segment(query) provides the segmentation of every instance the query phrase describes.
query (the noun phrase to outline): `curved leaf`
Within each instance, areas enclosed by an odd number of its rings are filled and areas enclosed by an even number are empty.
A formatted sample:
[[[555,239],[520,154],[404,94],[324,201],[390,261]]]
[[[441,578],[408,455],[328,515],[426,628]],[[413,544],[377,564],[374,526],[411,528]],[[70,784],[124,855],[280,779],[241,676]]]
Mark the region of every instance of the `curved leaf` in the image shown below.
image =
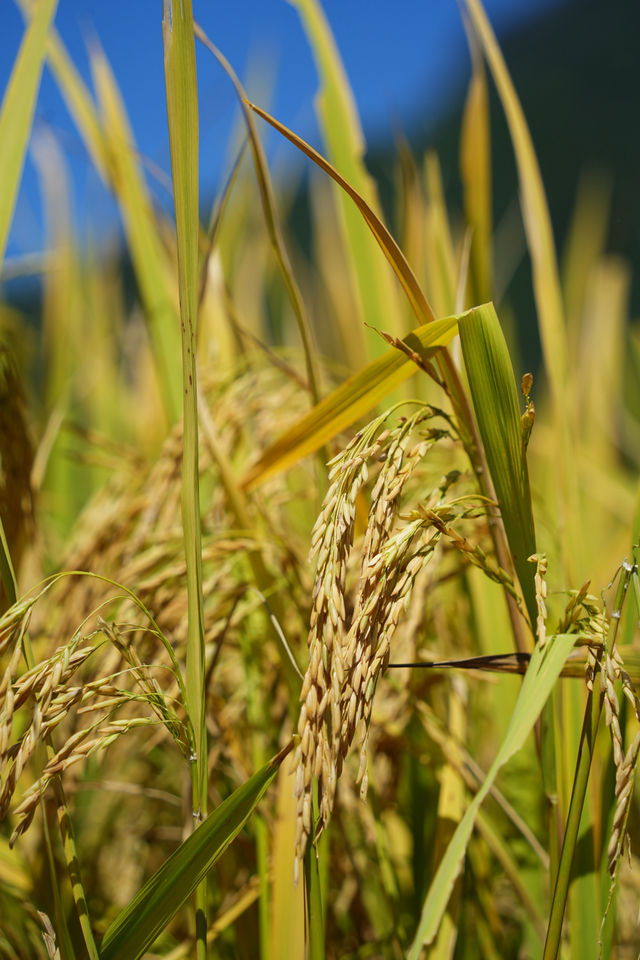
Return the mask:
[[[386,227],[361,194],[323,157],[308,144],[285,126],[259,107],[249,102],[248,106],[269,123],[308,157],[337,183],[351,198],[358,208],[383,251],[405,291],[416,316],[421,323],[435,320],[435,315],[419,283],[400,248]]]
[[[363,368],[330,394],[272,444],[248,471],[242,481],[243,487],[249,489],[317,450],[340,432],[371,410],[374,406],[408,378],[416,369],[413,360],[400,349],[393,347]],[[422,359],[428,359],[435,349],[446,345],[458,331],[458,315],[420,326],[402,340],[406,347]]]

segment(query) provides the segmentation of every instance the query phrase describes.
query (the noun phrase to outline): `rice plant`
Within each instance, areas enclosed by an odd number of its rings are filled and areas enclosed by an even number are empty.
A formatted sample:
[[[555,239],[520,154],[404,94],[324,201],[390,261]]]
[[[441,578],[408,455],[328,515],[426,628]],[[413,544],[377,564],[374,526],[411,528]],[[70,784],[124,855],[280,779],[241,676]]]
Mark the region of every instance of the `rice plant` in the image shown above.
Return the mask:
[[[116,258],[83,252],[54,217],[49,241],[56,268],[43,278],[42,327],[30,338],[24,318],[0,314],[0,956],[9,958],[356,957],[629,957],[638,955],[636,770],[640,748],[638,535],[637,406],[628,402],[638,335],[625,313],[626,267],[608,258],[602,245],[569,251],[560,272],[542,180],[522,109],[480,0],[464,0],[474,64],[460,140],[464,217],[446,210],[437,156],[402,156],[397,206],[407,212],[397,238],[383,220],[377,187],[364,166],[359,122],[331,29],[318,0],[295,0],[318,66],[321,144],[313,147],[248,98],[232,66],[194,21],[190,0],[165,3],[163,45],[175,220],[154,209],[116,79],[98,46],[90,52],[94,91],[86,86],[53,28],[55,0],[18,0],[26,28],[0,112],[0,261],[5,248],[45,60],[100,176],[117,199],[138,295],[129,308]],[[489,73],[502,102],[514,149],[543,358],[541,371],[521,369],[509,302],[499,291],[491,218]],[[225,70],[247,141],[205,225],[200,211],[196,43]],[[266,122],[310,165],[314,272],[305,263],[285,215],[290,198],[272,178],[260,142]],[[51,164],[64,176],[64,162],[55,141],[39,141],[45,203],[52,198]],[[574,221],[584,223],[586,202],[580,199]],[[593,195],[589,215],[605,216]]]

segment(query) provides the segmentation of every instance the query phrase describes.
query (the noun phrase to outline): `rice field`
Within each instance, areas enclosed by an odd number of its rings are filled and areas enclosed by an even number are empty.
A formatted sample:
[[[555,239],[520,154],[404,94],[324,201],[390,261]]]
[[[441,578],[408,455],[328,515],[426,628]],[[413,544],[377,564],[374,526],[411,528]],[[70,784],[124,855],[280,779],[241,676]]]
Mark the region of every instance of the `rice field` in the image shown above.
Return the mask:
[[[0,958],[120,960],[139,958],[371,958],[624,960],[638,956],[638,805],[634,785],[640,742],[638,403],[638,327],[628,315],[629,264],[608,255],[604,242],[605,196],[579,194],[568,248],[559,258],[534,146],[518,96],[480,0],[463,0],[474,64],[460,134],[461,211],[446,208],[438,156],[400,156],[394,231],[383,219],[378,187],[364,164],[358,117],[332,32],[319,0],[293,0],[319,66],[321,143],[310,145],[247,97],[234,68],[195,22],[190,0],[168,4],[163,36],[174,216],[155,208],[115,76],[97,44],[92,50],[90,90],[53,29],[57,0],[20,0],[26,30],[0,107],[0,266],[5,252],[45,61],[100,177],[117,201],[136,289],[129,297],[119,251],[98,256],[74,241],[64,203],[65,158],[53,138],[34,151],[50,216],[39,327],[0,300]],[[492,215],[490,84],[497,91],[512,141],[542,357],[539,371],[522,366],[515,313],[499,275]],[[227,72],[244,144],[211,211],[204,211],[199,191],[196,46]],[[267,128],[308,165],[312,263],[300,248],[288,214],[293,198],[269,171],[262,143]]]

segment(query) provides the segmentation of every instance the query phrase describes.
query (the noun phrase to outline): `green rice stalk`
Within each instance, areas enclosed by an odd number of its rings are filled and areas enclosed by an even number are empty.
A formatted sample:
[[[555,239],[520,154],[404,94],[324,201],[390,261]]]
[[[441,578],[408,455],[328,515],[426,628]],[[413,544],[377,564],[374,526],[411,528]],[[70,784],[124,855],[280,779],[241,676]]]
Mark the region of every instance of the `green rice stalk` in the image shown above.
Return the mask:
[[[587,701],[569,809],[549,918],[543,956],[543,960],[550,960],[557,957],[560,949],[561,934],[578,834],[581,820],[589,775],[602,708],[602,697],[600,689],[600,679],[598,674]]]
[[[70,878],[73,897],[89,960],[100,960],[98,949],[93,935],[86,896],[81,874],[76,843],[68,806],[60,777],[55,777],[53,783],[56,800],[56,811],[65,860]],[[47,745],[47,756],[52,757],[55,753],[50,741]],[[66,931],[66,922],[62,927],[64,937]],[[44,801],[40,803],[44,808]]]
[[[198,107],[192,6],[190,0],[178,3],[166,0],[163,18],[166,88],[176,220],[182,342],[183,410],[182,516],[187,576],[188,622],[186,677],[187,707],[194,734],[195,756],[192,761],[193,827],[206,816],[208,793],[207,760],[207,738],[205,716],[205,652],[198,452],[198,421],[196,348],[199,214],[198,205]],[[206,883],[202,882],[196,892],[196,954],[199,960],[206,959],[207,902]]]
[[[309,960],[325,960],[326,955],[325,946],[325,925],[321,889],[321,881],[319,865],[319,852],[317,843],[309,843],[304,856],[304,873],[307,929],[307,949]],[[317,792],[314,786],[313,809],[314,823],[318,820],[318,809]]]
[[[268,729],[269,717],[260,675],[260,644],[251,639],[260,636],[259,616],[255,613],[249,620],[246,630],[242,631],[240,642],[244,659],[245,689],[244,697],[252,744],[251,754],[254,768],[258,769],[264,765],[266,757],[264,732]],[[256,855],[260,892],[258,904],[260,956],[261,960],[271,960],[271,940],[270,933],[271,911],[269,850],[269,826],[263,817],[255,817],[253,828],[255,833]]]
[[[64,910],[55,862],[51,837],[47,820],[44,799],[40,803],[41,808],[44,843],[54,903],[55,931],[58,940],[62,941],[62,957],[74,958],[74,952]]]

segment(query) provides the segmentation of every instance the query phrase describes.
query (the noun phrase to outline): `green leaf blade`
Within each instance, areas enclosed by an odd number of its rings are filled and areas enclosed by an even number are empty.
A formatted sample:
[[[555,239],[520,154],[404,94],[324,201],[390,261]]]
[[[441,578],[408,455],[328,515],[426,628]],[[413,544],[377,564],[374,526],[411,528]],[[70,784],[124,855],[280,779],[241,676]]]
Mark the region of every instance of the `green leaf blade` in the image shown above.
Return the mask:
[[[135,897],[110,926],[104,936],[100,950],[101,960],[136,960],[147,950],[175,914],[191,895],[219,858],[240,831],[273,780],[281,763],[293,747],[292,742],[213,811],[194,833],[189,836],[145,884]]]
[[[432,882],[424,904],[416,935],[407,955],[408,960],[419,960],[424,945],[431,943],[437,932],[456,879],[462,867],[468,842],[471,836],[479,809],[490,790],[499,771],[522,746],[539,716],[576,640],[575,634],[560,634],[550,638],[544,648],[536,647],[530,661],[505,739],[480,789],[472,801],[457,828]]]
[[[2,264],[23,167],[45,55],[47,38],[57,7],[57,0],[41,0],[34,9],[33,17],[27,28],[4,96],[0,113],[0,182],[2,186],[0,193],[0,265]]]
[[[533,566],[527,560],[536,550],[535,532],[525,448],[523,444],[517,388],[506,343],[493,305],[489,303],[468,311],[460,320],[461,344],[476,416],[515,568],[520,582],[531,623],[535,623],[536,609]]]

